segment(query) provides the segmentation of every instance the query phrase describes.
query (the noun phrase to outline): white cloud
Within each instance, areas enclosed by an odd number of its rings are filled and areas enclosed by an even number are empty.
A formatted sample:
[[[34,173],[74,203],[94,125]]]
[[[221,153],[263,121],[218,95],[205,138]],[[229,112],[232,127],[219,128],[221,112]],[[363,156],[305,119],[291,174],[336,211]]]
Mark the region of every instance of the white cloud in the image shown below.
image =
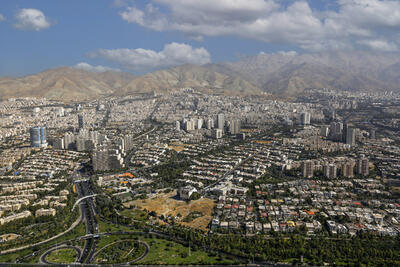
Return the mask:
[[[166,67],[176,66],[184,64],[190,64],[203,65],[211,62],[210,53],[204,48],[194,48],[190,45],[173,42],[175,43],[166,44],[163,50],[159,52],[155,51],[138,48],[139,49],[101,49],[91,53],[87,56],[92,57],[100,57],[110,61],[116,62],[126,68],[139,71],[151,70]]]
[[[25,30],[30,30],[39,31],[50,27],[51,25],[50,23],[43,13],[43,12],[37,9],[29,9],[23,8],[25,9],[20,9],[17,13],[15,17],[17,22],[14,26],[18,29]]]
[[[277,54],[285,56],[296,56],[297,54],[297,52],[295,51],[281,51],[277,52]]]
[[[98,65],[99,66],[94,66],[89,64],[85,62],[82,62],[75,65],[74,68],[83,70],[91,72],[97,72],[99,73],[108,71],[112,71],[116,72],[117,71],[122,71],[119,69],[117,69],[104,66]]]
[[[394,43],[390,43],[384,40],[362,40],[358,42],[359,44],[364,45],[369,48],[378,51],[389,52],[393,52],[398,50],[398,46]]]
[[[277,0],[183,0],[150,0],[144,9],[140,9],[134,6],[126,7],[120,14],[123,20],[157,31],[179,31],[195,40],[201,40],[205,36],[235,36],[259,40],[269,43],[288,44],[295,45],[306,50],[351,49],[361,45],[360,41],[367,39],[378,39],[388,43],[397,43],[394,38],[400,26],[400,1],[390,0],[336,0],[337,10],[323,11],[313,10],[310,6],[311,1],[299,0],[292,1],[287,7]],[[378,46],[370,45],[370,49],[380,48]]]
[[[0,13],[0,22],[6,20],[5,16]]]

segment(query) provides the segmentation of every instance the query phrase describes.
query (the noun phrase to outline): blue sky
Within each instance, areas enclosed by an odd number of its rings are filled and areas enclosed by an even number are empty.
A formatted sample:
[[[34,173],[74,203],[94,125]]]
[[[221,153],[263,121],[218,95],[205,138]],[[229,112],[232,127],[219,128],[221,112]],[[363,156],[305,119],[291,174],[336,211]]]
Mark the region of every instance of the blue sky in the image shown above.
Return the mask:
[[[313,0],[307,1],[287,0],[283,1],[271,0],[90,0],[70,0],[66,1],[44,0],[2,0],[0,4],[0,76],[21,76],[60,66],[73,66],[91,71],[100,71],[115,69],[139,73],[186,63],[197,64],[237,60],[238,56],[292,51],[299,53],[329,50],[365,50],[391,52],[397,52],[400,42],[400,2],[390,0]]]

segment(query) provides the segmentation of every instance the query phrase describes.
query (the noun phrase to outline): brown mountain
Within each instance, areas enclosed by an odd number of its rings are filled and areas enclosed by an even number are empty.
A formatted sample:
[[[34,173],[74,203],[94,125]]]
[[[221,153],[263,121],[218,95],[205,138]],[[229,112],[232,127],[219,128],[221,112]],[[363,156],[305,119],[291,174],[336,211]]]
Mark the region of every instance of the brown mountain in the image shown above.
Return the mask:
[[[85,71],[67,67],[62,67],[45,71],[41,73],[20,78],[4,78],[0,79],[0,98],[21,97],[45,97],[49,99],[66,100],[64,101],[88,99],[111,94],[116,90],[124,86],[136,76],[127,73],[113,72],[97,73]]]
[[[281,96],[295,96],[309,88],[328,88],[357,91],[400,90],[400,58],[395,54],[363,52],[338,52],[303,54],[264,54],[252,57],[248,57],[235,62],[228,62],[203,66],[186,65],[153,72],[137,77],[129,73],[119,72],[94,73],[67,67],[48,70],[41,73],[20,78],[0,77],[0,98],[31,96],[62,100],[91,99],[109,95],[122,95],[151,92],[166,92],[176,89],[186,87],[196,88],[206,92],[231,95],[258,94],[262,92],[266,92]]]
[[[351,52],[333,52],[295,55],[275,54],[264,54],[252,57],[248,57],[236,62],[230,62],[218,64],[213,66],[214,69],[226,74],[234,74],[251,81],[256,85],[268,92],[280,95],[295,95],[309,88],[327,88],[357,91],[394,90],[400,90],[400,86],[398,82],[400,79],[400,58],[395,54],[353,51]]]
[[[257,94],[261,93],[261,89],[250,82],[233,75],[228,75],[215,71],[208,67],[202,66],[184,65],[177,67],[158,71],[144,75],[133,80],[121,89],[116,91],[115,95],[122,95],[134,93],[141,93],[153,91],[164,92],[175,89],[189,87],[204,90],[209,92],[240,95],[243,94]]]

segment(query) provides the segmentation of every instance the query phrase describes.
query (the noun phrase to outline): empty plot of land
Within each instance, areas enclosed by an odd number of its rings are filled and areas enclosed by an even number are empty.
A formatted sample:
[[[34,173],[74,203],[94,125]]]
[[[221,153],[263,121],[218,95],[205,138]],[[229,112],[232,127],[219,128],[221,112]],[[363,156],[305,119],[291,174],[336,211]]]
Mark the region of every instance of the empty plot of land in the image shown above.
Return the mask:
[[[167,194],[160,194],[153,198],[148,199],[144,200],[136,200],[125,204],[128,205],[133,205],[143,210],[153,211],[157,213],[157,215],[172,216],[177,217],[177,221],[182,224],[193,228],[197,228],[205,230],[212,218],[212,213],[215,205],[213,200],[205,198],[193,201],[188,202],[175,199],[176,192],[172,192]],[[195,213],[203,215],[187,222],[180,221],[186,218],[190,214]]]

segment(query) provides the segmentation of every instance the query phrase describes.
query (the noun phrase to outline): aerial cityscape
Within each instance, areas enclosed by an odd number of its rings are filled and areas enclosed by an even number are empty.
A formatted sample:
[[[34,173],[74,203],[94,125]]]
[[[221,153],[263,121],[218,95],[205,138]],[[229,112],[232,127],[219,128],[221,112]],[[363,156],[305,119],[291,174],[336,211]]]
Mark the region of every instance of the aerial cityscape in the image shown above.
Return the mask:
[[[331,266],[400,266],[400,38],[400,2],[392,0],[347,0],[312,2],[265,0],[168,0],[132,1],[128,0],[40,1],[17,0],[0,2],[0,30],[6,36],[0,46],[0,98],[0,266],[135,266],[140,265]]]

